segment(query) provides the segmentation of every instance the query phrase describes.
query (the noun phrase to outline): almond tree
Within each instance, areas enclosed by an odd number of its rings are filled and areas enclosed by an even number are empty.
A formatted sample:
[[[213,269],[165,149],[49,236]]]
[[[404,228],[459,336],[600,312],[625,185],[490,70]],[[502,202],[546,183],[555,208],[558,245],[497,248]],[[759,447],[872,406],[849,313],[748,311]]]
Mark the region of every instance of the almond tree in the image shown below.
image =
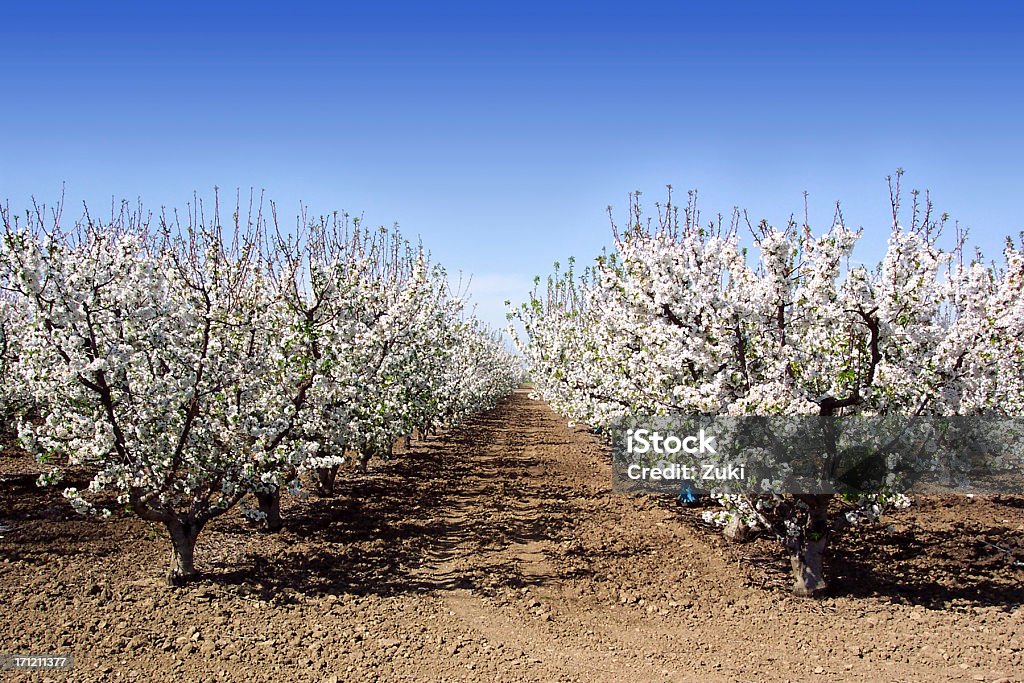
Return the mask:
[[[43,461],[91,465],[97,471],[87,491],[66,488],[64,494],[80,513],[110,515],[110,507],[96,508],[94,500],[107,490],[139,517],[165,525],[173,543],[168,581],[174,585],[195,577],[194,546],[199,533],[210,520],[228,510],[259,483],[269,453],[295,446],[285,439],[302,397],[268,359],[276,336],[256,238],[235,227],[225,231],[217,220],[204,223],[198,205],[184,226],[162,217],[157,228],[151,228],[147,215],[123,209],[106,224],[87,216],[67,234],[29,219],[22,227],[8,211],[4,211],[4,284],[24,305],[26,325],[19,335],[18,373],[32,395],[47,401],[48,413],[40,423],[22,423],[21,442]]]
[[[930,202],[919,206],[915,192],[909,228],[899,225],[899,175],[892,189],[893,221],[884,258],[872,269],[849,260],[862,232],[847,229],[838,210],[831,229],[816,237],[806,223],[777,229],[765,223],[748,227],[760,258],[752,263],[738,236],[743,217],[738,213],[731,224],[701,225],[692,199],[681,216],[671,201],[659,209],[658,222],[644,222],[636,196],[631,199],[631,222],[623,232],[615,230],[615,255],[602,257],[583,280],[569,274],[551,280],[546,300],[536,293],[518,313],[530,338],[523,344],[539,392],[571,417],[604,427],[626,414],[788,415],[1024,414],[1024,354],[1020,340],[1024,286],[1024,257],[1012,243],[1006,247],[1004,267],[985,266],[980,258],[964,262],[962,234],[946,249],[940,245],[946,218],[932,219]],[[796,594],[819,595],[826,589],[821,560],[834,526],[830,513],[833,494],[729,498],[724,522],[738,515],[773,532],[787,549],[792,563]]]

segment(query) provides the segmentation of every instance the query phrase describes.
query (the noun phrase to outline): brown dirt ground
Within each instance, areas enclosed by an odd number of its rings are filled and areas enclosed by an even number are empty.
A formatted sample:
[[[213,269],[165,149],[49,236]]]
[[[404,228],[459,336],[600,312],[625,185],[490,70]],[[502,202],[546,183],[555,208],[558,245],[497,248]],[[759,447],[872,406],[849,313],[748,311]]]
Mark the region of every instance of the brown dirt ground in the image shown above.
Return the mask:
[[[34,488],[35,463],[9,450],[0,460],[0,522],[11,527],[0,540],[0,653],[73,653],[75,670],[48,674],[52,681],[272,681],[426,680],[547,681],[869,681],[1024,680],[1024,498],[928,499],[874,526],[850,530],[831,556],[832,595],[816,602],[789,597],[786,564],[767,539],[734,547],[700,524],[698,511],[675,507],[672,501],[612,495],[608,459],[600,441],[582,429],[571,429],[547,407],[519,391],[502,405],[446,435],[415,443],[407,453],[342,482],[337,497],[288,502],[286,530],[274,536],[255,532],[234,512],[218,520],[201,536],[196,558],[205,578],[181,590],[161,583],[168,546],[162,528],[128,517],[99,521],[78,517],[53,493]],[[2,672],[4,680],[45,680],[46,674]]]

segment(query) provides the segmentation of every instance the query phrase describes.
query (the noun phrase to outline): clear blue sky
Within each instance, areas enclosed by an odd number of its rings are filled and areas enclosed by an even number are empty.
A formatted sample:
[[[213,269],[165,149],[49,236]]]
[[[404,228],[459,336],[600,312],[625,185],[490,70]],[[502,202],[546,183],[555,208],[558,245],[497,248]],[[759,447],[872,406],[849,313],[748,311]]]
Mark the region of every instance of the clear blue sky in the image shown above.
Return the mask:
[[[627,192],[640,188],[653,203],[667,183],[700,190],[705,216],[739,205],[781,224],[809,191],[813,220],[825,228],[835,200],[842,200],[848,222],[866,227],[868,239],[883,240],[888,226],[885,175],[905,166],[906,184],[931,189],[938,206],[971,227],[975,240],[996,253],[1002,235],[1021,231],[1024,190],[1024,22],[1020,3],[912,3],[896,9],[885,3],[701,3],[701,10],[674,3],[567,3],[552,7],[514,3],[220,4],[218,9],[174,3],[48,3],[6,4],[0,30],[0,197],[21,208],[31,196],[52,200],[66,181],[68,202],[108,205],[111,197],[141,198],[148,206],[182,206],[195,190],[264,188],[288,216],[304,201],[317,211],[340,208],[421,236],[448,269],[475,274],[474,296],[485,319],[502,325],[504,298],[521,299],[532,278],[569,254],[588,259],[610,240],[605,206],[624,208]]]

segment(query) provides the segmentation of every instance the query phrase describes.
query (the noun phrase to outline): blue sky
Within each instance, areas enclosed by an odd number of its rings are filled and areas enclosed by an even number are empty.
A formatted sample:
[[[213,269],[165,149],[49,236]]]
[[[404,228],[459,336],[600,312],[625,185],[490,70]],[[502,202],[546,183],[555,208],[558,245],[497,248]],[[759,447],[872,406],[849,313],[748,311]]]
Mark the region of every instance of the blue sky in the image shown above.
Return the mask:
[[[570,254],[587,260],[611,239],[605,209],[612,203],[621,217],[629,190],[641,189],[652,203],[670,182],[681,192],[698,187],[705,217],[739,206],[779,224],[802,209],[802,192],[810,192],[812,223],[825,228],[839,199],[849,223],[865,226],[867,253],[886,238],[888,199],[884,178],[898,167],[906,168],[905,185],[930,189],[938,206],[971,228],[974,240],[995,254],[1003,236],[1024,229],[1020,197],[1024,197],[1024,10],[1012,3],[928,4],[726,3],[562,3],[554,7],[524,3],[218,4],[216,8],[166,3],[58,3],[6,5],[0,30],[0,74],[6,97],[0,109],[0,197],[21,208],[32,196],[52,201],[65,181],[69,204],[109,205],[111,196],[142,199],[148,206],[182,206],[196,191],[265,189],[287,216],[304,200],[314,211],[346,209],[375,224],[400,223],[404,232],[420,236],[449,271],[472,273],[480,314],[494,325],[503,324],[503,299],[521,300],[533,278]]]

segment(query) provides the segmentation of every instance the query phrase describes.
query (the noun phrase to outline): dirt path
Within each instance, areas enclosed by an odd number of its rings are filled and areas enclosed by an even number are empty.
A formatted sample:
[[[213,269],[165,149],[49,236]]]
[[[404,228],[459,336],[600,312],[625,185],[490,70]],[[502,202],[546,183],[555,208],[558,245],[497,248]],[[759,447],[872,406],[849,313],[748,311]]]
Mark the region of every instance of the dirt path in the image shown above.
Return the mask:
[[[456,680],[545,681],[1020,680],[1024,665],[1024,616],[1018,577],[1001,565],[989,568],[979,588],[935,594],[909,572],[887,592],[879,579],[868,594],[847,594],[817,602],[793,599],[774,585],[782,579],[771,559],[741,562],[735,550],[680,518],[686,514],[665,501],[612,495],[607,458],[598,440],[581,429],[570,429],[550,409],[518,392],[497,409],[442,437],[426,440],[365,476],[346,480],[338,497],[294,502],[286,510],[289,527],[277,536],[256,535],[235,515],[220,521],[201,538],[197,558],[206,578],[191,588],[169,591],[159,581],[166,547],[160,531],[130,517],[104,523],[72,517],[61,502],[32,490],[23,460],[6,457],[0,512],[11,528],[0,541],[0,652],[72,652],[77,658],[72,680]],[[1010,525],[1024,523],[1020,507],[983,509]],[[836,559],[836,576],[865,573],[854,556]]]

